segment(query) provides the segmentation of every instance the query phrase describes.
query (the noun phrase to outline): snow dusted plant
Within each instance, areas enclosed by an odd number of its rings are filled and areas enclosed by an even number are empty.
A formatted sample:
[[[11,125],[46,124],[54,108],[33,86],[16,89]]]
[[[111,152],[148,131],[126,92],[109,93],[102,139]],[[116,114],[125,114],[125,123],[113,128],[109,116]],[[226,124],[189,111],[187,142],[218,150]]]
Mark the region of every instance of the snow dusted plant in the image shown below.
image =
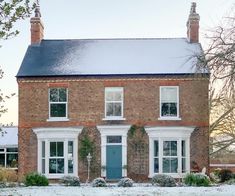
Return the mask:
[[[168,175],[164,174],[157,174],[153,176],[152,180],[152,184],[155,185],[163,187],[172,187],[176,186],[176,183],[174,178]]]
[[[107,185],[106,186],[106,181],[102,178],[97,178],[93,180],[92,183],[92,187],[106,187]]]
[[[200,173],[189,173],[191,174],[187,174],[183,181],[184,181],[185,184],[189,186],[209,186],[210,184],[210,179],[206,174]]]
[[[60,183],[65,185],[66,186],[80,186],[80,181],[79,177],[73,176],[65,176],[61,178]]]
[[[134,182],[132,179],[128,178],[124,178],[120,179],[120,181],[118,183],[118,187],[132,187]]]

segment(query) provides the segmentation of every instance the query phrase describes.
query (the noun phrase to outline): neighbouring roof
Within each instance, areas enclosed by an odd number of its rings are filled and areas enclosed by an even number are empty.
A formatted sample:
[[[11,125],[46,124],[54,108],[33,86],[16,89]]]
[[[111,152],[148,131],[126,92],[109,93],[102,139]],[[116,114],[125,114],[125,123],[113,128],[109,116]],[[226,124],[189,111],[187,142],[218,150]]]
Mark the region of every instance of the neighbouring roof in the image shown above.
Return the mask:
[[[200,43],[189,43],[186,38],[174,38],[160,39],[150,38],[148,39],[92,39],[70,40],[42,40],[40,44],[32,45],[29,46],[17,75],[17,77],[40,76],[71,76],[104,75],[149,74],[191,74],[196,72],[205,73],[206,70],[198,69],[196,55],[203,54]]]
[[[0,131],[0,148],[11,147],[17,147],[18,145],[18,127],[1,127],[2,131],[1,133]],[[3,131],[3,135],[2,133]]]

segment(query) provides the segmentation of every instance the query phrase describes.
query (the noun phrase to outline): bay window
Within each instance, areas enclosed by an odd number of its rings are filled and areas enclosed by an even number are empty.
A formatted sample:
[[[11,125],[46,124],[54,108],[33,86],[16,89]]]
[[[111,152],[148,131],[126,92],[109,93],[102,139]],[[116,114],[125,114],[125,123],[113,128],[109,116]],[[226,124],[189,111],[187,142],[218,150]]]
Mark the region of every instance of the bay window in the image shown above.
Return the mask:
[[[192,127],[167,127],[161,126],[163,127],[147,127],[145,129],[149,136],[149,177],[151,177],[155,174],[159,173],[160,174],[168,174],[172,176],[177,178],[182,177],[185,173],[190,171],[190,138],[191,132],[195,129]]]
[[[43,174],[49,178],[53,179],[60,178],[65,175],[72,175],[77,176],[78,171],[78,163],[77,159],[78,151],[78,136],[82,129],[82,127],[76,127],[72,128],[68,127],[60,128],[36,128],[32,130],[36,133],[38,141],[38,172]]]

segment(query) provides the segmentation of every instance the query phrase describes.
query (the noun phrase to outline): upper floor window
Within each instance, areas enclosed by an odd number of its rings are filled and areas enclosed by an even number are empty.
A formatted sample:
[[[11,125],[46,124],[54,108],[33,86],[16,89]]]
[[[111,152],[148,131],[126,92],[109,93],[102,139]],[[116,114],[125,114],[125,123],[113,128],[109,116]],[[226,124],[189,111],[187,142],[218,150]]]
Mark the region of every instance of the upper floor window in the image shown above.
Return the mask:
[[[179,87],[177,86],[161,86],[160,89],[160,117],[163,118],[179,118]]]
[[[49,91],[49,117],[52,118],[67,118],[67,88],[50,88]]]
[[[123,88],[121,87],[109,87],[105,88],[105,118],[112,119],[119,118],[123,118]]]

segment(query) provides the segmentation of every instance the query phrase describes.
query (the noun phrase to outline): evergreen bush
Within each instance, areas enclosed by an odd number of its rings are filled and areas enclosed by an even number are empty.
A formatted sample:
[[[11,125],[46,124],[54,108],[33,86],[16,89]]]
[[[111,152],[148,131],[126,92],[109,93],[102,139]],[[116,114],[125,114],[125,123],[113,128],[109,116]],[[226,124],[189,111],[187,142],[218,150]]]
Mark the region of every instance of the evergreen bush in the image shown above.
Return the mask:
[[[39,174],[35,172],[31,173],[30,173],[26,175],[24,183],[27,186],[48,186],[49,184],[49,182],[47,178],[43,175]]]
[[[107,185],[106,186],[106,181],[102,178],[97,178],[92,181],[92,186],[95,187],[106,187]]]
[[[209,186],[211,182],[210,181],[209,177],[205,174],[199,173],[189,173],[191,174],[187,174],[183,181],[184,181],[185,184],[189,186]]]
[[[60,183],[65,185],[66,186],[80,186],[80,181],[79,177],[73,176],[65,176],[61,178]]]
[[[120,181],[118,183],[118,187],[132,187],[134,182],[132,179],[128,178],[124,178],[120,179]]]
[[[172,187],[176,186],[176,183],[174,178],[168,175],[164,174],[157,174],[153,176],[152,180],[152,184],[155,185],[163,187]]]

